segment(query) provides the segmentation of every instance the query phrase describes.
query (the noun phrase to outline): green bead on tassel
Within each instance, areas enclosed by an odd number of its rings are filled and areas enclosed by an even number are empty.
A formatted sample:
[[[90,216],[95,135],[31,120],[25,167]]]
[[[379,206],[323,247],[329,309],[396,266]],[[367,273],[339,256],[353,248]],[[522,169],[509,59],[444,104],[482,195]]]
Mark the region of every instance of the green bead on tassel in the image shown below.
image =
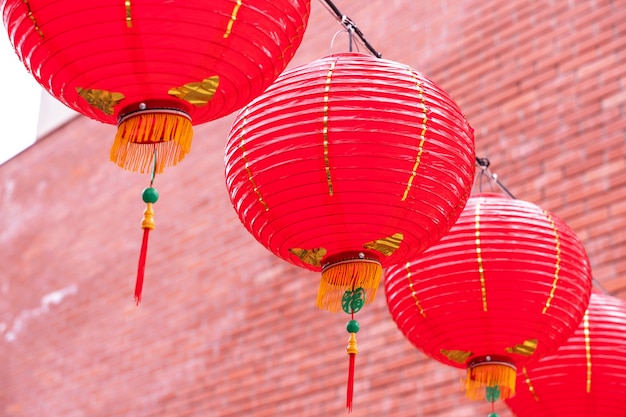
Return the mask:
[[[488,386],[485,390],[485,396],[486,400],[492,403],[492,408],[493,410],[494,403],[499,399],[500,395],[500,390],[498,386]],[[498,414],[494,412],[490,412],[492,413],[489,413],[488,417],[498,417]]]
[[[500,390],[498,386],[487,386],[485,390],[485,396],[486,400],[492,403],[493,403],[499,399],[500,395]],[[488,416],[491,417],[493,416]]]
[[[358,332],[360,329],[360,324],[355,320],[349,320],[346,326],[346,330],[350,333],[358,333]]]
[[[145,203],[153,203],[153,204],[157,202],[159,197],[158,191],[154,188],[152,187],[148,187],[143,190],[142,194],[142,198]]]

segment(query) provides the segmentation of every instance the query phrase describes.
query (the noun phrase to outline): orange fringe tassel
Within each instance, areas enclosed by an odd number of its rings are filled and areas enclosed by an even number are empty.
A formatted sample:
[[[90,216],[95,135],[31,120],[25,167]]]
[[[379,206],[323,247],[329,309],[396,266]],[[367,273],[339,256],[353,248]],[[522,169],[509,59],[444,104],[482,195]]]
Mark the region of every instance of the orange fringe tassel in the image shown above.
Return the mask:
[[[485,388],[497,386],[500,390],[500,399],[512,398],[515,394],[516,368],[511,364],[500,362],[484,362],[469,367],[467,371],[466,382],[465,380],[466,395],[469,399],[476,400],[485,400]]]
[[[337,312],[341,310],[342,297],[344,296],[345,291],[361,287],[365,290],[365,302],[368,303],[374,301],[382,274],[382,267],[380,263],[376,261],[367,259],[352,259],[331,264],[322,270],[322,275],[316,303],[318,307],[331,312]]]
[[[144,111],[130,116],[120,122],[113,146],[110,153],[110,159],[119,166],[127,170],[143,173],[151,172],[162,173],[166,166],[172,166],[183,160],[190,150],[193,136],[192,124],[189,117],[181,113],[168,111]],[[159,156],[158,163],[154,168],[154,157],[155,149]]]

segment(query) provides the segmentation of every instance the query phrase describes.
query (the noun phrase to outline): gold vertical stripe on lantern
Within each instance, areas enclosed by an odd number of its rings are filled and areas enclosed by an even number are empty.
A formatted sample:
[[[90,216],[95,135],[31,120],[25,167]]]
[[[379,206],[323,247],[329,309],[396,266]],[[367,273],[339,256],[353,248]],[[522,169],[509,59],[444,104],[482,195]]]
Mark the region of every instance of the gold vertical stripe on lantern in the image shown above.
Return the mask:
[[[23,0],[23,2],[27,9],[28,10],[27,15],[31,21],[33,25],[34,30],[35,30],[43,40],[44,37],[43,33],[41,30],[33,12],[32,11],[30,4],[28,0]]]
[[[526,367],[523,367],[522,372],[525,379],[525,383],[527,384],[529,391],[532,395],[535,401],[539,401],[539,399],[537,395],[533,385],[527,372]]]
[[[335,61],[331,61],[327,74],[326,81],[324,89],[323,106],[323,139],[324,155],[325,169],[329,192],[329,195],[333,196],[333,189],[330,171],[329,159],[328,142],[328,125],[329,115],[328,117],[329,109],[329,95],[332,76],[333,71],[335,66]]]
[[[418,146],[418,150],[416,160],[412,170],[412,173],[409,179],[401,201],[405,201],[407,199],[409,192],[411,188],[421,161],[422,154],[425,141],[425,137],[427,130],[427,123],[428,119],[427,110],[426,104],[424,96],[424,92],[422,88],[421,83],[414,73],[411,68],[407,68],[415,82],[416,87],[418,91],[418,99],[421,102],[423,109],[422,130],[420,136],[420,141]]]
[[[425,318],[426,316],[425,312],[422,306],[421,305],[416,293],[417,292],[413,289],[414,284],[411,278],[410,264],[408,261],[406,264],[407,279],[409,283],[409,287],[411,291],[411,294],[414,300],[415,300],[415,304],[418,308],[421,316]]]
[[[487,312],[487,302],[485,281],[483,265],[482,256],[480,236],[480,202],[477,200],[475,210],[475,238],[476,252],[478,267],[481,289],[481,294],[483,309],[483,311]]]
[[[231,14],[231,17],[229,21],[225,32],[223,36],[223,38],[227,38],[230,36],[234,23],[236,20],[239,9],[240,8],[242,4],[242,0],[237,0],[236,5],[235,5]]]
[[[559,280],[560,266],[561,256],[560,239],[558,231],[555,224],[554,220],[550,214],[546,211],[544,211],[549,221],[554,235],[555,247],[555,268],[554,277],[551,290],[548,298],[543,309],[542,313],[545,314],[550,306],[555,294],[557,288],[557,284]]]
[[[589,320],[588,310],[586,310],[583,317],[584,337],[585,346],[586,362],[587,371],[586,374],[586,392],[589,393],[591,392],[592,363],[591,360],[590,337]]]
[[[248,180],[251,184],[254,192],[257,194],[258,200],[264,207],[266,212],[269,211],[269,208],[258,188],[251,170],[250,171],[249,161],[247,157],[245,146],[246,129],[247,123],[247,118],[249,113],[249,109],[250,108],[246,107],[244,115],[240,132],[240,142],[239,149],[240,149],[246,172],[247,172]]]
[[[125,0],[124,5],[125,3],[125,18],[127,27],[130,28],[132,27],[131,5],[131,4],[130,0]]]
[[[294,55],[290,52],[293,48],[292,45],[286,45],[281,54],[279,58],[279,62],[283,62],[287,61],[288,62],[290,58],[286,58],[288,57],[292,55]],[[298,28],[297,32],[300,33],[306,29],[306,25],[304,24]],[[293,37],[290,41],[295,43],[296,37]],[[276,75],[277,75],[281,72],[280,71],[276,71]],[[286,62],[283,66],[283,67],[287,65],[287,63]]]

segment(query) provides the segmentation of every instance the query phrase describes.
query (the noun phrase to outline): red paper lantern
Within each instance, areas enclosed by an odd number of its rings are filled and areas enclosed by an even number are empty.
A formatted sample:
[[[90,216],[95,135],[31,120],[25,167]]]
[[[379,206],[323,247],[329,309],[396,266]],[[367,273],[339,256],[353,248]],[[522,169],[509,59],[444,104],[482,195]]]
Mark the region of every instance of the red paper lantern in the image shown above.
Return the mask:
[[[226,177],[228,192],[243,224],[257,240],[276,255],[298,266],[323,273],[316,305],[330,311],[344,310],[350,314],[374,299],[383,267],[409,259],[439,240],[455,221],[468,198],[474,173],[474,146],[472,130],[454,101],[435,84],[408,66],[362,54],[347,53],[329,56],[284,72],[268,90],[254,100],[237,115],[226,145]]]
[[[578,237],[562,220],[533,204],[494,194],[484,194],[471,197],[458,220],[447,235],[422,255],[405,264],[389,267],[385,280],[388,307],[394,320],[407,339],[429,356],[445,364],[467,369],[466,390],[469,398],[495,400],[499,396],[506,399],[514,394],[516,370],[529,363],[555,351],[576,329],[588,304],[592,282],[588,258]]]
[[[270,85],[293,56],[302,39],[310,11],[310,0],[176,0],[170,1],[112,0],[0,0],[4,21],[17,54],[39,83],[55,97],[76,111],[105,123],[120,125],[111,154],[112,160],[126,169],[148,172],[153,169],[153,151],[158,150],[157,172],[182,160],[191,147],[192,126],[224,116],[240,108]]]
[[[324,277],[318,305],[333,311],[339,310],[342,293],[353,286],[364,286],[372,294],[376,289],[375,276],[380,276],[381,267],[409,259],[439,240],[455,221],[468,198],[474,171],[473,136],[471,128],[454,102],[440,88],[406,65],[359,54],[348,53],[329,56],[287,71],[265,92],[239,113],[230,132],[226,149],[226,177],[229,194],[243,224],[257,240],[279,257],[301,267],[321,272]],[[355,268],[373,269],[365,281],[353,282],[349,272]]]
[[[560,347],[556,353],[542,359],[537,363],[524,368],[518,373],[516,396],[505,401],[518,417],[587,417],[591,416],[614,417],[626,417],[626,303],[614,297],[592,293],[587,312],[575,333]]]
[[[154,175],[181,161],[190,151],[193,133],[192,126],[219,118],[239,109],[271,84],[292,58],[303,37],[310,11],[310,0],[181,0],[159,1],[137,0],[0,0],[4,21],[17,54],[39,83],[55,97],[76,111],[105,123],[119,125],[110,156],[111,160],[126,170],[153,173],[150,185],[142,195],[147,206],[141,224],[144,233],[139,260],[135,297],[138,304],[141,297],[149,231],[155,228],[153,205],[158,199],[158,193],[153,187]]]

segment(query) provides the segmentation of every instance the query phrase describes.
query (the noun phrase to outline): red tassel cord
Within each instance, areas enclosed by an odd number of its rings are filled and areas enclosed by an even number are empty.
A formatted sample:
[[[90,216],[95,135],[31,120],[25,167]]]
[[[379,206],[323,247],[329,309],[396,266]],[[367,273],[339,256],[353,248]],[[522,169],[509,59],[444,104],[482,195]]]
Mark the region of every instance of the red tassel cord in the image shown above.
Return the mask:
[[[349,362],[347,388],[346,405],[349,414],[352,412],[355,365],[356,354],[358,353],[356,334],[360,329],[360,324],[354,318],[354,313],[358,312],[363,307],[365,300],[365,291],[361,288],[354,289],[354,283],[352,289],[345,292],[342,298],[342,307],[343,311],[351,315],[351,320],[349,320],[346,326],[346,330],[350,333],[347,349],[349,357]]]
[[[147,254],[148,244],[149,232],[155,228],[154,214],[153,209],[153,204],[157,202],[159,197],[158,191],[153,186],[154,181],[157,169],[157,151],[155,146],[153,157],[153,168],[149,187],[144,189],[142,193],[142,199],[147,205],[144,211],[141,226],[144,231],[138,264],[138,268],[134,294],[136,305],[138,306],[141,301],[144,277]]]
[[[352,412],[353,396],[354,377],[355,365],[355,359],[358,352],[356,337],[356,332],[350,332],[350,336],[347,349],[347,352],[349,356],[349,365],[348,374],[347,389],[346,406],[348,410],[348,414]],[[351,320],[348,324],[348,328],[352,323],[356,323],[356,327],[358,328],[358,324],[355,320]]]
[[[151,229],[145,228],[144,230],[142,244],[139,258],[137,275],[134,294],[136,305],[139,305],[141,299],[143,284],[145,268],[147,251],[148,247],[148,241],[149,233]]]
[[[148,245],[149,232],[155,228],[154,214],[152,206],[158,199],[158,193],[156,189],[152,187],[143,190],[142,197],[147,206],[144,212],[144,216],[141,223],[142,229],[144,230],[138,265],[138,268],[134,296],[136,304],[138,306],[141,300],[144,277]]]

